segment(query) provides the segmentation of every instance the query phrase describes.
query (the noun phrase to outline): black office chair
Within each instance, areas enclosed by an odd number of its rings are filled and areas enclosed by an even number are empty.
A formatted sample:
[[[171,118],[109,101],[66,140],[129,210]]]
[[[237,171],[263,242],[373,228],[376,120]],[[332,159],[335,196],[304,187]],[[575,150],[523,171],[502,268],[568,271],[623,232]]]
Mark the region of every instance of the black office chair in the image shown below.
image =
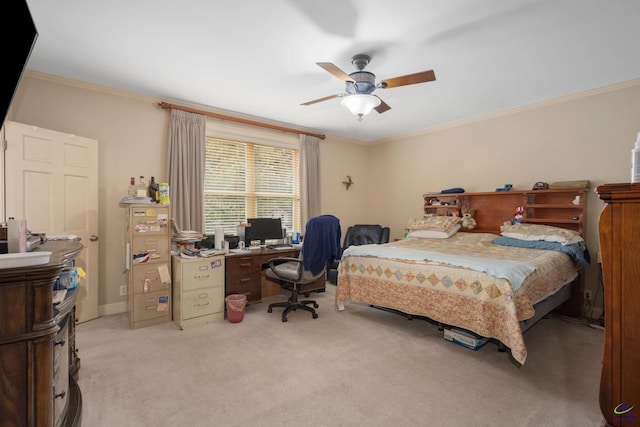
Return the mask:
[[[271,313],[274,307],[283,307],[282,322],[286,322],[288,313],[300,309],[309,311],[314,319],[319,317],[314,308],[319,308],[315,300],[299,300],[299,295],[309,293],[317,288],[316,282],[324,279],[327,261],[341,254],[340,244],[341,234],[339,219],[332,215],[322,215],[309,219],[306,225],[302,249],[298,258],[273,258],[265,265],[267,277],[279,281],[282,288],[292,293],[287,301],[273,303],[268,306],[268,312]]]
[[[349,226],[345,234],[344,241],[342,247],[342,251],[353,245],[378,244],[389,243],[390,228],[375,224],[355,224],[357,225]],[[338,276],[338,268],[340,260],[340,256],[328,261],[327,268],[327,280],[333,284],[337,284]]]

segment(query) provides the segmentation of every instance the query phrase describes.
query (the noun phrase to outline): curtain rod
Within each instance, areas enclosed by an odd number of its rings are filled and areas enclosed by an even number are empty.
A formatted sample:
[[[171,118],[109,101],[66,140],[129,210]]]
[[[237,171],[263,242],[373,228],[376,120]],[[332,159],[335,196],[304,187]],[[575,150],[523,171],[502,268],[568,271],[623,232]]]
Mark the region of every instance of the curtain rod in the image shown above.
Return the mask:
[[[157,105],[164,109],[174,109],[199,114],[204,115],[208,117],[220,119],[237,122],[249,125],[256,126],[298,134],[303,134],[316,137],[320,139],[324,139],[327,137],[323,134],[315,133],[298,129],[247,119],[218,113],[181,106],[165,102],[159,102]]]

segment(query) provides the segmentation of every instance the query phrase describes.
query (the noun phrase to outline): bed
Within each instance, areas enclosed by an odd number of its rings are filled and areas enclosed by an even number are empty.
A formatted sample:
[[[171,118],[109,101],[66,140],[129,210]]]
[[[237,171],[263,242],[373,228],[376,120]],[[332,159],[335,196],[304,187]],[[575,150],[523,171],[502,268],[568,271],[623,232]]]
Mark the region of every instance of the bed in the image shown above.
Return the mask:
[[[363,245],[346,249],[339,266],[339,275],[336,292],[336,303],[339,310],[348,309],[348,302],[364,303],[414,316],[425,317],[445,326],[462,328],[484,337],[494,339],[509,348],[514,360],[521,364],[525,363],[527,355],[523,332],[539,319],[571,298],[571,284],[577,282],[583,268],[589,264],[588,252],[579,233],[558,227],[541,224],[517,224],[505,229],[505,233],[464,232],[455,224],[460,219],[437,216],[425,218],[415,223],[407,238],[381,245]],[[455,225],[433,227],[433,223],[446,221]]]

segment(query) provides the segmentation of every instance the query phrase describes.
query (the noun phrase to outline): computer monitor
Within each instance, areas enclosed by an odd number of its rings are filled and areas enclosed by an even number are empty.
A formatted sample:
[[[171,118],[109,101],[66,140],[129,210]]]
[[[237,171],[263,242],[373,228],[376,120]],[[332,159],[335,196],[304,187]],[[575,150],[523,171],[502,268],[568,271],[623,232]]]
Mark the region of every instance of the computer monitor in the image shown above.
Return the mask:
[[[251,241],[259,240],[261,245],[265,245],[267,240],[283,240],[283,235],[282,224],[280,218],[250,218],[246,221],[251,225],[245,229],[245,244],[249,245]]]

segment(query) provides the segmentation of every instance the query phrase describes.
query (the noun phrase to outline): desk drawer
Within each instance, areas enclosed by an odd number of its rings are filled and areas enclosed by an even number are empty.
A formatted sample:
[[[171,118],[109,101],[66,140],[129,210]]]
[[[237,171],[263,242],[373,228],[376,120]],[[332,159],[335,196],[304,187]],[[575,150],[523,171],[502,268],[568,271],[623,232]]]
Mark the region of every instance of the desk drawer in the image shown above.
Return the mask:
[[[157,207],[153,206],[145,207],[131,207],[131,229],[132,235],[149,235],[153,234],[158,235],[164,235],[168,234],[168,222],[169,212],[168,207],[161,206]]]
[[[171,292],[170,283],[163,284],[160,275],[159,268],[166,267],[166,264],[150,264],[146,265],[138,265],[133,267],[132,274],[132,285],[133,289],[128,291],[137,294],[145,293],[145,282],[147,283],[146,292],[162,291],[167,292]]]
[[[246,274],[242,276],[238,276],[228,277],[226,283],[226,295],[235,294],[243,294],[247,296],[247,303],[258,302],[261,300],[261,273],[254,273],[252,274]]]
[[[160,236],[146,235],[144,236],[136,236],[132,239],[131,252],[132,257],[138,255],[148,254],[149,256],[146,263],[161,262],[168,262],[170,258],[170,243],[168,235]],[[132,258],[132,265],[140,265],[140,263],[136,262],[136,258]],[[145,258],[139,258],[144,260]]]
[[[134,295],[133,302],[134,308],[133,306],[134,320],[135,322],[158,318],[165,316],[170,317],[170,303],[169,290],[164,292],[160,291]]]
[[[223,265],[224,259],[221,257],[213,257],[196,263],[185,263],[182,268],[183,291],[187,291],[202,288],[214,286],[221,286],[224,282],[224,270]]]
[[[243,256],[239,257],[226,257],[226,267],[227,275],[234,276],[243,276],[252,273],[261,272],[261,257],[257,256]]]
[[[184,320],[202,316],[222,312],[224,309],[224,292],[222,286],[185,292],[184,291],[182,303],[184,311],[183,316]]]

